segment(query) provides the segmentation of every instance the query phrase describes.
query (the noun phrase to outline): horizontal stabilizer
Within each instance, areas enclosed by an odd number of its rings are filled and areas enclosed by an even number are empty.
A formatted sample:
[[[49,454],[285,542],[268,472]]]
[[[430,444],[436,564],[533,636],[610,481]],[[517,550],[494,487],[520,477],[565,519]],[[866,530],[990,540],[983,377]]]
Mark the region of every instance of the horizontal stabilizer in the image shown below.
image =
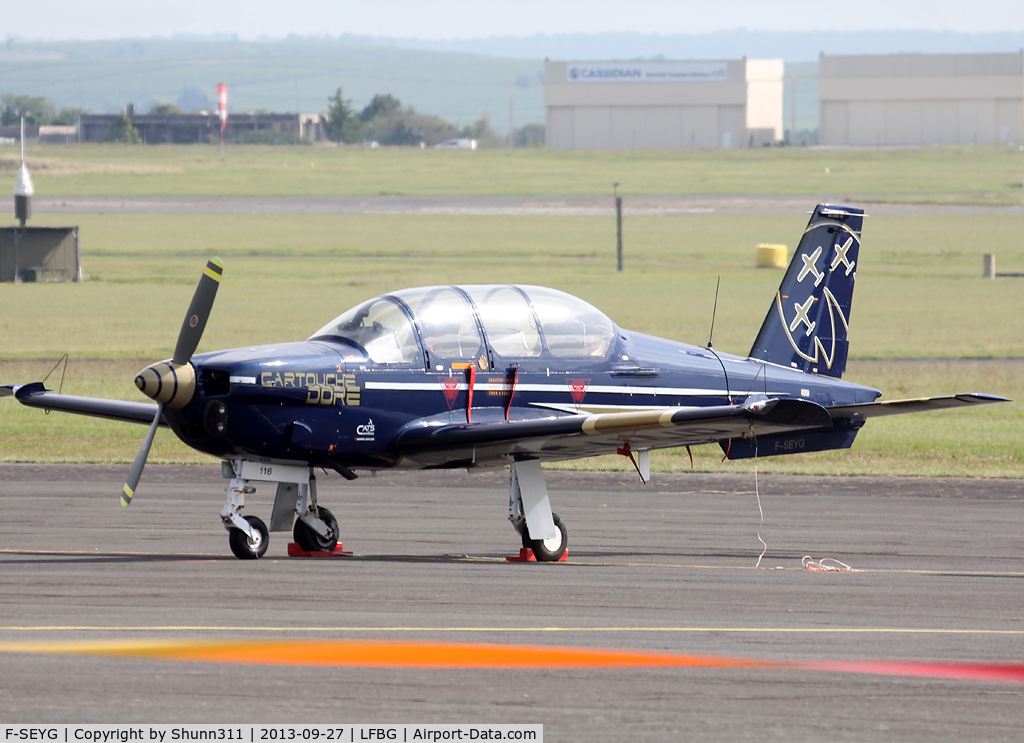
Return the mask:
[[[836,419],[858,417],[867,418],[944,409],[1002,402],[1011,402],[1010,399],[994,395],[981,393],[964,393],[955,395],[897,400],[891,400],[840,406],[829,408],[830,415]]]

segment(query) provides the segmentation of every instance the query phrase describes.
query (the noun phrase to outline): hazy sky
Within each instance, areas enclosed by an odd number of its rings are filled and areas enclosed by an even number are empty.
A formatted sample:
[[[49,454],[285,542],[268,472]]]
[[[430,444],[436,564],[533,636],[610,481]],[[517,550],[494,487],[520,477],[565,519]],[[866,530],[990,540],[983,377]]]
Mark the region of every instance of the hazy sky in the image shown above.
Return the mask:
[[[429,39],[462,39],[492,36],[625,31],[668,34],[699,33],[740,28],[775,31],[916,29],[967,32],[1024,31],[1024,0],[934,0],[911,2],[896,0],[859,0],[855,3],[802,0],[770,2],[763,0],[703,0],[696,2],[657,0],[514,0],[443,0],[433,3],[422,0],[300,0],[296,2],[266,0],[8,0],[0,17],[0,31],[5,36],[41,39],[147,37],[152,35],[234,33],[244,38],[318,34],[337,36],[345,33]]]

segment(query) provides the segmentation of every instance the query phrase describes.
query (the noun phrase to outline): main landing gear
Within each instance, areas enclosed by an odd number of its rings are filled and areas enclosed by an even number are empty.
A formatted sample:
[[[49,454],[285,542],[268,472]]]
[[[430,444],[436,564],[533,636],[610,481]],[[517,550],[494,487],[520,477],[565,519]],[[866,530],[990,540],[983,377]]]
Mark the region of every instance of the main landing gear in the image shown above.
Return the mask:
[[[305,552],[333,552],[338,544],[338,521],[331,512],[317,503],[316,479],[310,466],[303,464],[260,463],[247,460],[223,461],[221,474],[230,481],[221,519],[228,532],[231,552],[240,559],[259,559],[267,552],[270,532],[292,531],[295,542]],[[521,538],[523,548],[531,549],[537,561],[559,561],[566,552],[568,540],[565,523],[552,512],[539,459],[522,459],[510,461],[509,519]],[[256,516],[241,514],[246,496],[255,493],[254,482],[272,482],[278,485],[269,527]]]
[[[330,536],[323,535],[314,530],[310,525],[300,518],[296,520],[293,529],[293,538],[303,551],[310,552],[333,552],[338,542],[338,521],[329,510],[323,507],[318,507],[319,517],[326,525]]]
[[[550,504],[539,459],[523,459],[510,461],[509,520],[521,537],[523,547],[532,550],[537,561],[558,561],[567,550],[567,530],[561,519],[551,512]]]
[[[338,541],[338,522],[331,512],[317,505],[316,480],[311,467],[304,464],[259,463],[246,460],[234,460],[222,462],[222,473],[225,478],[230,478],[225,505],[221,513],[222,522],[229,533],[229,543],[232,553],[240,559],[258,559],[264,555],[269,545],[269,532],[292,530],[295,541],[306,551],[334,551]],[[250,482],[277,482],[277,490],[269,529],[259,517],[241,515],[246,495],[254,493],[256,488]]]

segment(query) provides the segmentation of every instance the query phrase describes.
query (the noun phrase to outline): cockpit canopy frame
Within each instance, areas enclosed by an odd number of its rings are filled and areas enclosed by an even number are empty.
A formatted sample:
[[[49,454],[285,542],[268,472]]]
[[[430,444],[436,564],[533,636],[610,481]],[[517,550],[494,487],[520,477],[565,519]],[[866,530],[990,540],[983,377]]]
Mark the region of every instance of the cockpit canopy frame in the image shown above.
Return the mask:
[[[354,307],[336,318],[312,335],[309,340],[338,342],[354,350],[350,355],[363,357],[377,364],[413,365],[424,364],[430,366],[452,361],[493,357],[492,362],[528,359],[605,359],[612,351],[618,329],[606,315],[585,301],[564,292],[539,286],[502,284],[498,285],[445,285],[407,289],[373,298]]]

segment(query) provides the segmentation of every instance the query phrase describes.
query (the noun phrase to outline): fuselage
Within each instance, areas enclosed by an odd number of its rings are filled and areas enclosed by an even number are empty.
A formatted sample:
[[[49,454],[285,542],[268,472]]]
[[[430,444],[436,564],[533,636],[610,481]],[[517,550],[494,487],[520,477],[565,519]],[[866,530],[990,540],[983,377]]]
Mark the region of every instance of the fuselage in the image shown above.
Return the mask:
[[[568,307],[554,320],[544,317],[540,308],[521,321],[480,310],[472,299],[500,289],[467,287],[448,300],[465,299],[471,324],[461,329],[425,316],[423,295],[415,309],[398,294],[372,300],[338,318],[343,337],[322,331],[307,341],[212,352],[193,356],[197,389],[188,405],[164,412],[168,422],[184,443],[215,456],[299,460],[315,465],[375,469],[419,464],[399,456],[392,443],[407,427],[452,425],[661,408],[682,408],[741,403],[752,395],[810,400],[826,408],[874,401],[881,393],[872,388],[618,328],[589,305],[566,294],[553,297]],[[381,301],[389,302],[381,321],[369,322],[360,309]],[[453,292],[456,287],[429,287],[436,292]],[[535,306],[539,293],[526,286]],[[388,327],[408,321],[409,330]],[[576,302],[580,315],[571,317]]]

